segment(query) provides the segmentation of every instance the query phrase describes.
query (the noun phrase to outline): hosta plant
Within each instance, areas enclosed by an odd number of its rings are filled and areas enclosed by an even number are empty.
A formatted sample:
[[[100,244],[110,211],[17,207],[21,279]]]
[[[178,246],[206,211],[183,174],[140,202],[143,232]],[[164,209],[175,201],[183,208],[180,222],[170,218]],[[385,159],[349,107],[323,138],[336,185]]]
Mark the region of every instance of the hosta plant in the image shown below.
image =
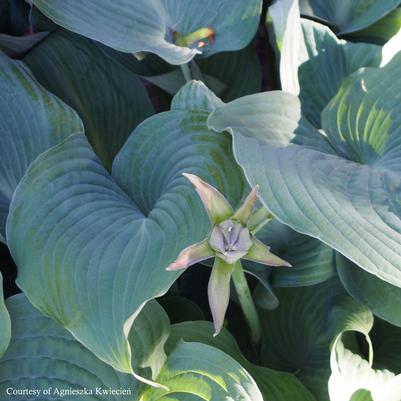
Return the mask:
[[[238,0],[191,1],[179,0],[119,1],[0,0],[0,283],[0,400],[14,400],[241,401],[401,401],[401,97],[400,1]]]

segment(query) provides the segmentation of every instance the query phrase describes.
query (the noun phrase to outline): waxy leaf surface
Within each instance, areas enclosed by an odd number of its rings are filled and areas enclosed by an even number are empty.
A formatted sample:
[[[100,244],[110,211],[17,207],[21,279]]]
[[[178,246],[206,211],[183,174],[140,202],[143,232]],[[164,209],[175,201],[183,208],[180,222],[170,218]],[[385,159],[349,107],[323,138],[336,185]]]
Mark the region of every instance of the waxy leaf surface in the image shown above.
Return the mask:
[[[269,92],[242,98],[217,109],[209,118],[209,126],[219,131],[230,128],[234,137],[234,153],[251,185],[260,185],[260,196],[265,205],[274,216],[297,231],[310,235],[321,240],[344,255],[365,270],[396,286],[401,287],[401,218],[400,199],[401,189],[400,160],[401,144],[399,140],[401,127],[399,94],[401,87],[399,71],[401,59],[398,54],[384,68],[370,68],[353,75],[345,82],[336,96],[323,111],[322,122],[324,133],[316,130],[302,117],[298,98],[283,92]]]
[[[131,372],[131,353],[127,338],[133,319],[146,301],[166,292],[178,276],[176,272],[166,272],[166,268],[186,246],[199,241],[205,237],[210,224],[196,192],[182,175],[183,172],[197,174],[220,189],[237,205],[245,185],[242,174],[231,153],[231,138],[227,135],[217,135],[206,128],[206,118],[218,100],[202,84],[190,83],[177,94],[173,104],[173,110],[149,118],[135,130],[115,159],[111,176],[104,168],[82,134],[72,135],[61,144],[41,155],[31,166],[14,197],[11,215],[7,225],[11,251],[19,269],[18,284],[37,308],[63,325],[80,341],[99,357],[120,371]]]
[[[318,18],[330,24],[335,29],[337,33],[342,34],[354,32],[365,28],[374,23],[389,13],[401,4],[400,0],[388,0],[382,1],[360,0],[300,0],[300,7],[301,13],[309,16]]]
[[[45,90],[33,77],[30,71],[20,62],[12,60],[0,51],[0,91],[1,95],[0,102],[1,115],[0,124],[1,137],[0,148],[0,241],[5,242],[5,227],[10,203],[16,187],[28,166],[41,152],[58,143],[64,138],[71,134],[82,130],[82,123],[77,114],[55,96]]]
[[[174,43],[175,32],[182,36],[189,34],[203,28],[211,28],[214,32],[215,38],[202,48],[202,53],[206,56],[219,52],[237,50],[246,46],[253,37],[256,32],[259,21],[262,4],[262,0],[226,0],[218,2],[211,0],[144,0],[111,2],[107,0],[88,0],[84,2],[80,0],[35,0],[34,4],[46,15],[58,24],[70,30],[103,43],[118,50],[131,53],[142,52],[149,52],[157,54],[171,64],[183,64],[189,62],[195,55],[200,53],[196,43],[189,47],[179,46]]]
[[[110,170],[113,159],[135,127],[145,119],[153,114],[153,108],[145,88],[138,77],[112,58],[116,52],[100,44],[96,44],[91,40],[63,30],[59,30],[33,49],[23,60],[43,86],[71,106],[80,116],[84,124],[86,134],[93,148],[106,167]],[[110,53],[109,58],[104,53]]]

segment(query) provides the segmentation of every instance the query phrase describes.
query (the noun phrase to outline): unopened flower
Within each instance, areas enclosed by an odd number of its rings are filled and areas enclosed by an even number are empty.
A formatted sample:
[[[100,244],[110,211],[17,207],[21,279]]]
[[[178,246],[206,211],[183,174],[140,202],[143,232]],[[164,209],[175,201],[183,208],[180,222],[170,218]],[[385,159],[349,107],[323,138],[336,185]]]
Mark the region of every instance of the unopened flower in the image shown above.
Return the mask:
[[[183,269],[214,256],[215,259],[208,287],[208,297],[215,327],[215,336],[219,333],[222,327],[229,300],[231,275],[235,269],[243,269],[239,260],[244,259],[271,266],[290,266],[290,264],[270,252],[270,248],[254,237],[255,232],[264,224],[259,217],[260,212],[253,213],[257,199],[258,185],[252,190],[238,210],[234,211],[227,199],[215,188],[195,175],[189,174],[183,174],[195,187],[208,214],[212,227],[211,231],[205,239],[184,249],[178,256],[176,260],[167,267],[169,271]]]

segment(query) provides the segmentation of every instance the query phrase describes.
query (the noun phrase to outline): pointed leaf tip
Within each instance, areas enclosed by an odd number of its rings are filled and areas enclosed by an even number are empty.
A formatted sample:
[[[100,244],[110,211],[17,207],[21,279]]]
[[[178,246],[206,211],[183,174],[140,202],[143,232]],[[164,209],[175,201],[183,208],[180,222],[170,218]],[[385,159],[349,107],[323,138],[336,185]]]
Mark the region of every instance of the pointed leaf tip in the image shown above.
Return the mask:
[[[186,178],[194,185],[208,214],[211,222],[213,224],[219,223],[227,219],[233,215],[234,211],[230,204],[224,196],[215,188],[197,176],[193,174],[183,173],[183,176]]]
[[[270,248],[266,245],[260,241],[253,237],[252,242],[252,246],[249,251],[244,257],[244,259],[256,262],[262,264],[270,266],[275,266],[292,267],[291,264],[270,252]]]
[[[176,260],[172,263],[165,269],[168,271],[174,271],[186,268],[194,264],[202,261],[214,256],[215,252],[210,247],[207,239],[190,246],[181,251]]]
[[[244,202],[240,207],[235,213],[232,218],[235,219],[239,221],[243,224],[246,225],[248,222],[251,216],[257,200],[257,196],[259,189],[259,185],[256,185],[249,194],[246,198]]]
[[[212,314],[215,331],[214,337],[219,334],[224,324],[224,320],[230,297],[230,282],[232,273],[235,265],[230,265],[216,257],[212,270],[208,286],[208,296],[210,309]]]

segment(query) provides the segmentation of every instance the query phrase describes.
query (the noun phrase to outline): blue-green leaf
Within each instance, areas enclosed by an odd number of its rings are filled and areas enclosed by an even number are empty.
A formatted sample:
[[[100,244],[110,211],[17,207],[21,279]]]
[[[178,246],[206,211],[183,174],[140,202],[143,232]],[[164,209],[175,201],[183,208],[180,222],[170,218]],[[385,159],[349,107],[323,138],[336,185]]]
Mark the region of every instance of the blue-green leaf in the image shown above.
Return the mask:
[[[262,0],[235,0],[215,2],[214,0],[193,0],[189,2],[185,0],[137,0],[133,2],[129,0],[124,0],[117,3],[106,0],[86,0],[83,4],[82,0],[34,0],[34,4],[46,15],[58,24],[70,30],[101,42],[118,50],[130,53],[143,52],[150,52],[155,53],[171,64],[183,64],[188,62],[197,54],[201,53],[208,56],[219,52],[237,50],[246,46],[254,36],[258,26],[262,4]],[[215,38],[199,48],[198,43],[205,38],[200,36],[195,43],[185,46],[175,44],[177,32],[181,37],[197,31],[203,28],[211,28],[214,32]]]
[[[5,226],[10,202],[13,196],[16,187],[28,166],[41,152],[58,143],[64,138],[71,134],[82,130],[82,123],[76,113],[56,97],[44,89],[33,77],[30,71],[20,62],[11,60],[0,51],[0,108],[1,112],[0,127],[1,134],[0,151],[0,241],[5,242]]]
[[[150,388],[142,394],[142,401],[178,401],[203,400],[207,401],[218,400],[249,401],[263,401],[263,397],[254,380],[250,375],[240,364],[219,349],[204,344],[179,342],[170,354],[158,378],[158,382],[166,386],[169,390]]]
[[[380,19],[401,4],[400,0],[387,0],[383,1],[359,0],[300,0],[300,5],[301,13],[309,16],[316,17],[332,25],[339,34],[351,33],[367,27]]]
[[[382,59],[382,50],[380,46],[364,43],[355,43],[339,40],[329,28],[316,22],[300,18],[297,0],[284,0],[275,2],[269,9],[269,17],[268,21],[273,27],[279,62],[281,86],[283,90],[300,96],[303,115],[318,128],[321,128],[321,113],[324,108],[336,94],[345,78],[352,73],[362,67],[379,66]]]
[[[60,30],[36,47],[24,58],[25,62],[42,85],[75,109],[82,119],[84,124],[86,134],[95,151],[106,167],[110,169],[114,157],[135,127],[146,118],[153,114],[153,109],[146,90],[137,76],[113,60],[112,56],[115,52],[108,48],[100,49],[100,44],[95,45],[93,41],[65,31]],[[110,57],[105,57],[104,52],[111,52]]]
[[[400,170],[400,104],[397,97],[401,89],[399,70],[401,59],[399,55],[382,68],[370,68],[353,75],[345,82],[336,96],[324,110],[322,118],[324,132],[314,130],[301,116],[299,100],[294,96],[281,92],[270,92],[241,98],[217,109],[209,118],[209,126],[219,131],[230,128],[234,137],[234,153],[251,185],[260,185],[260,196],[265,205],[274,216],[297,231],[310,235],[321,240],[341,253],[365,270],[394,285],[401,287],[401,211],[399,204],[401,183]]]
[[[212,346],[219,349],[229,355],[242,365],[252,376],[256,382],[263,396],[263,401],[315,401],[315,399],[309,391],[302,384],[296,376],[290,373],[277,371],[267,368],[251,364],[242,354],[235,340],[227,330],[223,329],[217,338],[213,336],[214,330],[213,323],[202,321],[195,322],[191,321],[173,325],[171,335],[166,346],[167,350],[173,349],[180,340],[202,343]]]
[[[133,359],[133,366],[141,370],[144,375],[150,378],[150,371],[144,368],[150,366],[157,381],[168,385],[169,389],[160,390],[145,386],[130,375],[118,372],[100,360],[73,337],[69,332],[52,320],[44,316],[30,304],[23,294],[8,299],[7,304],[11,314],[13,335],[9,349],[0,361],[0,394],[18,401],[33,399],[48,401],[59,399],[86,401],[105,400],[110,401],[191,400],[200,399],[208,401],[227,399],[235,401],[262,401],[263,399],[257,386],[245,368],[227,354],[211,346],[193,342],[189,343],[180,342],[173,347],[168,347],[168,357],[164,351],[164,346],[170,330],[168,318],[162,308],[154,301],[150,301],[139,314],[129,339],[133,347],[138,350]],[[217,357],[219,364],[215,363]]]
[[[204,238],[209,228],[209,221],[196,193],[182,175],[183,172],[196,174],[216,186],[237,205],[245,187],[242,174],[231,153],[231,138],[227,135],[217,135],[206,128],[208,112],[204,106],[196,111],[196,105],[209,105],[213,96],[202,84],[194,93],[190,83],[176,97],[181,108],[153,116],[142,123],[132,134],[115,159],[111,176],[103,167],[82,134],[74,135],[42,155],[32,164],[15,194],[7,227],[11,251],[19,269],[18,284],[37,308],[63,325],[80,341],[98,356],[118,370],[131,372],[131,352],[127,339],[134,318],[146,301],[166,292],[179,275],[164,270],[185,247]],[[186,96],[186,91],[194,95]]]

